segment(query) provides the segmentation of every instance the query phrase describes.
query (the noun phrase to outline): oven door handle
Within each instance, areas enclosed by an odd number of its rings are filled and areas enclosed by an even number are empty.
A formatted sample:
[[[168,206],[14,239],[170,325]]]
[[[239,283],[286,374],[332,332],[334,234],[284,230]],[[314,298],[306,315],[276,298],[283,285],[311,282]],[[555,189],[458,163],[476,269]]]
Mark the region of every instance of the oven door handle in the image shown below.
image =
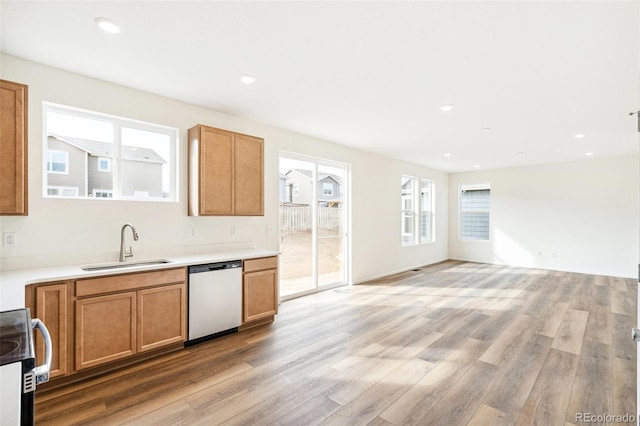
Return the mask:
[[[39,330],[43,337],[44,342],[45,346],[45,364],[35,367],[36,384],[44,383],[49,381],[49,375],[51,367],[52,359],[52,342],[50,334],[47,328],[43,322],[37,318],[32,319],[32,328]]]

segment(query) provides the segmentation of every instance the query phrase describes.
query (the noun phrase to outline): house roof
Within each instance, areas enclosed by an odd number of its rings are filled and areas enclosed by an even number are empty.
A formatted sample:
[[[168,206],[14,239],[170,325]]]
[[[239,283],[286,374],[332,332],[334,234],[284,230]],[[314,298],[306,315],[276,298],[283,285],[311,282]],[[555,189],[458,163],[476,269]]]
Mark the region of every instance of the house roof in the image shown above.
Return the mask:
[[[322,181],[328,177],[332,179],[337,183],[340,184],[342,183],[342,179],[338,176],[333,174],[323,173],[319,173],[318,176],[318,181]],[[287,177],[291,172],[296,172],[300,174],[301,174],[310,180],[311,180],[312,174],[313,173],[309,170],[301,169],[291,169],[286,173]]]
[[[60,141],[68,144],[85,151],[92,156],[114,158],[114,145],[110,143],[64,136],[60,136],[53,134],[49,134],[48,138],[54,138]],[[165,164],[166,162],[157,152],[150,148],[146,148],[123,145],[121,157],[125,160],[152,163]]]
[[[313,173],[309,170],[301,169],[291,169],[286,173],[287,177],[291,172],[296,172],[304,176],[310,180],[311,180],[312,174]]]
[[[336,175],[332,174],[319,174],[318,181],[321,181],[327,178],[329,178],[335,181],[336,183],[341,184],[342,184],[342,181],[340,177]]]

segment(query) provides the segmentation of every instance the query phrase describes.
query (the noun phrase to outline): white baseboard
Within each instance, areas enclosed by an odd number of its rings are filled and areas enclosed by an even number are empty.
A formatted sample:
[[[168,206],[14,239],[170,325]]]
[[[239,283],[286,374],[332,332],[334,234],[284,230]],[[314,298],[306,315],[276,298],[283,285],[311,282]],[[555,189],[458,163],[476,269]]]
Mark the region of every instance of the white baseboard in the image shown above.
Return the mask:
[[[361,279],[353,283],[355,285],[361,284],[367,282],[378,279],[405,272],[415,269],[435,264],[449,260],[449,259],[445,257],[439,260],[432,260],[425,263],[420,264],[409,267],[387,272],[386,273],[378,274]]]

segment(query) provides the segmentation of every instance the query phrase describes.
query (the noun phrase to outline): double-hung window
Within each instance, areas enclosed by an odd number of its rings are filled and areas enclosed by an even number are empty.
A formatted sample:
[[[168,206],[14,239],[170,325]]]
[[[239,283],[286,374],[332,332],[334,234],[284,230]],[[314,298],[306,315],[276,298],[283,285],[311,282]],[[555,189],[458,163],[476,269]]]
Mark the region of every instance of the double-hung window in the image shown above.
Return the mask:
[[[46,169],[47,173],[62,174],[68,174],[69,158],[69,154],[67,151],[53,150],[47,150]]]
[[[433,182],[429,180],[408,176],[402,176],[401,181],[402,225],[401,223],[402,241],[402,245],[410,245],[433,242],[433,209],[434,205],[433,200]]]
[[[461,185],[459,194],[460,232],[460,238],[464,240],[489,240],[490,236],[490,184],[479,184],[477,185]]]
[[[434,205],[434,196],[433,181],[425,179],[420,179],[420,242],[425,243],[434,242],[434,236],[433,227],[434,219],[434,213],[433,209]]]
[[[170,127],[49,103],[44,103],[44,122],[45,126],[44,149],[43,197],[51,197],[161,201],[177,201],[177,151],[178,129]]]
[[[415,244],[416,240],[415,225],[416,220],[415,207],[415,197],[416,177],[402,176],[401,179],[401,191],[402,213],[402,245],[408,245]]]
[[[102,157],[98,159],[98,171],[105,172],[110,172],[111,170],[111,159],[109,158],[102,158]]]

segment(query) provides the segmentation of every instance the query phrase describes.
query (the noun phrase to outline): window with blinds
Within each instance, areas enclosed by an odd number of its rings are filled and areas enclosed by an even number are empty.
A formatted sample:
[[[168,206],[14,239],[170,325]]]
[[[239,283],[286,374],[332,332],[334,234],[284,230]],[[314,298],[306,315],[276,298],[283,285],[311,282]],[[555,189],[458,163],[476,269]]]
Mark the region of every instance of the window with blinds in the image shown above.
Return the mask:
[[[490,232],[490,187],[488,183],[481,185],[462,185],[460,188],[460,235],[461,239],[472,240],[489,240]]]

